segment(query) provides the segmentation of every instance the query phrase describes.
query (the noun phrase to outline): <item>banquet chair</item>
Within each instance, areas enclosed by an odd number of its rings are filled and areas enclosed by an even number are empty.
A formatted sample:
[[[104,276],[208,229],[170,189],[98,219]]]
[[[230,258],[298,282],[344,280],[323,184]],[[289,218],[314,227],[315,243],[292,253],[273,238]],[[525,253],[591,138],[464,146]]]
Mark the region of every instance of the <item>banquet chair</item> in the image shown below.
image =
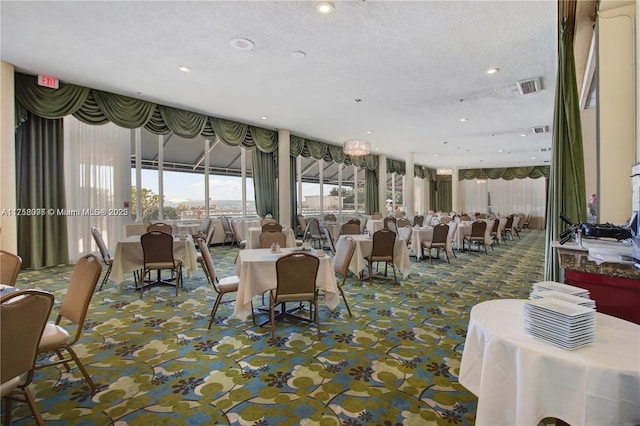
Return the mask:
[[[268,222],[264,224],[261,226],[262,232],[282,232],[283,228],[282,225],[281,225],[276,222]]]
[[[111,272],[113,263],[113,259],[103,239],[100,231],[94,226],[92,226],[91,231],[93,237],[95,242],[98,247],[102,257],[103,261],[107,266],[107,270],[102,281],[98,291],[101,291],[104,284],[107,282]],[[137,276],[134,271],[134,275],[137,281]]]
[[[224,295],[237,292],[239,284],[239,276],[231,276],[219,279],[216,273],[214,264],[212,258],[205,241],[201,237],[197,241],[198,246],[202,254],[204,267],[206,273],[205,275],[217,294],[210,316],[210,320],[208,326],[210,330],[217,311]],[[235,299],[225,301],[224,303],[233,302]]]
[[[151,270],[157,270],[157,281],[152,283],[163,283],[171,285],[172,284],[161,280],[161,269],[171,270],[175,275],[176,297],[178,294],[178,289],[182,284],[182,262],[174,260],[173,251],[173,236],[164,232],[158,231],[152,231],[140,236],[143,252],[143,268],[142,279],[140,283],[140,298],[142,298],[144,287],[144,277],[148,277],[148,280],[151,285]]]
[[[343,286],[345,285],[349,272],[349,267],[356,248],[356,244],[352,237],[346,237],[340,240],[333,260],[334,270],[336,274],[342,276],[342,280],[338,282],[338,288],[346,306],[350,317],[353,317],[346,297],[343,290]]]
[[[432,249],[436,249],[436,254],[439,259],[440,255],[440,249],[443,249],[448,263],[450,263],[449,257],[446,248],[447,243],[449,236],[449,225],[444,223],[436,225],[433,229],[433,236],[431,241],[423,241],[421,244],[421,249],[424,257],[425,248],[427,250],[431,265],[433,258],[431,254]]]
[[[449,229],[448,238],[450,242],[452,249],[451,253],[452,252],[455,258],[457,258],[456,251],[453,247],[457,248],[459,247],[456,247],[456,232],[459,224],[457,222],[453,221],[453,222],[449,223]]]
[[[232,247],[237,239],[237,238],[232,227],[231,226],[230,221],[225,215],[221,215],[220,220],[225,236],[223,242],[223,246],[227,241],[231,242]]]
[[[328,214],[324,216],[324,221],[329,222],[337,222],[337,217],[334,215],[336,214]]]
[[[304,238],[307,227],[307,225],[303,215],[299,214],[296,217],[297,221],[297,225],[296,236],[301,236]]]
[[[480,245],[484,246],[485,254],[489,254],[487,252],[485,241],[485,232],[487,225],[486,221],[478,220],[472,223],[471,231],[471,235],[466,235],[463,240],[463,251],[465,247],[465,242],[468,242],[469,246],[469,251],[471,251],[472,242],[476,242],[478,246],[478,252],[480,252]]]
[[[522,214],[514,214],[513,216],[513,220],[512,229],[516,234],[519,239],[521,239],[519,232],[521,228],[520,227],[520,223],[522,219]]]
[[[320,322],[318,309],[317,296],[316,281],[319,265],[319,259],[315,256],[308,253],[304,253],[294,252],[281,257],[276,262],[277,287],[270,291],[270,298],[269,307],[272,336],[272,341],[275,345],[275,311],[276,305],[281,304],[280,315],[284,315],[293,317],[310,322],[315,320],[317,328],[317,335],[320,339]],[[309,319],[293,315],[287,312],[286,307],[287,302],[310,302],[310,315]]]
[[[413,226],[417,226],[422,227],[424,226],[424,216],[420,215],[416,215],[418,216],[414,216],[413,221]]]
[[[411,226],[411,222],[406,218],[401,218],[396,221],[396,226],[397,230],[398,230],[403,227],[407,226]]]
[[[4,250],[0,250],[0,284],[15,286],[17,279],[21,266],[22,261],[21,257],[15,254],[8,252]]]
[[[53,294],[38,290],[23,290],[13,292],[0,299],[0,345],[2,352],[0,359],[0,396],[5,400],[4,415],[4,424],[8,425],[11,421],[11,402],[15,400],[27,403],[33,415],[36,424],[43,425],[44,423],[28,385],[32,382],[38,346],[54,302]]]
[[[341,229],[340,234],[343,235],[356,235],[360,234],[360,228],[359,224],[348,222],[341,226]]]
[[[277,220],[272,217],[264,217],[266,218],[262,218],[260,222],[261,222],[261,226],[265,225],[266,224],[277,224]]]
[[[391,223],[395,224],[396,223],[396,219],[394,217],[388,216],[383,219],[383,228],[386,229],[390,229],[389,224]]]
[[[44,364],[37,364],[35,368],[39,369],[54,365],[63,364],[67,372],[70,371],[69,362],[73,360],[80,370],[92,391],[96,392],[96,386],[72,347],[81,337],[87,312],[96,286],[102,271],[102,265],[94,254],[88,254],[81,258],[74,267],[67,290],[55,322],[47,322],[37,350],[38,354],[55,352],[59,359],[53,362],[50,357]],[[68,331],[60,325],[62,318],[75,325],[75,334],[70,335]],[[69,354],[70,358],[65,358],[62,354],[63,349]]]
[[[507,232],[510,236],[512,241],[514,238],[514,234],[513,236],[514,230],[513,224],[514,220],[514,216],[510,215],[509,217],[508,215],[503,231],[503,238],[506,243]]]
[[[523,221],[522,224],[521,229],[528,229],[530,232],[531,230],[530,225],[532,217],[533,212],[529,212],[526,217]]]
[[[372,214],[372,220],[379,220],[383,218],[383,214],[382,213],[377,211]]]
[[[286,237],[283,232],[271,231],[263,232],[259,235],[260,248],[271,248],[273,243],[277,243],[282,248],[286,248]]]
[[[308,222],[308,228],[307,230],[308,238],[310,238],[314,244],[318,243],[320,249],[322,246],[324,238],[320,228],[319,221],[315,218],[310,218]]]
[[[154,223],[148,226],[147,228],[147,232],[155,231],[159,231],[164,232],[168,234],[172,234],[173,230],[172,226],[168,224],[159,222],[158,223]]]
[[[394,259],[394,249],[396,234],[392,231],[388,229],[381,229],[373,234],[373,245],[371,254],[366,258],[369,272],[369,283],[370,285],[373,273],[373,263],[385,262],[385,278],[387,275],[387,266],[391,265],[394,276],[394,283],[397,283]]]
[[[209,248],[211,245],[215,231],[216,225],[211,220],[206,236],[206,240],[201,237],[195,239],[195,241],[203,240],[206,248],[206,251],[209,252]],[[200,250],[200,253],[198,253],[196,260],[201,266],[206,275],[209,274],[205,266],[203,254],[202,250]]]
[[[460,217],[460,220],[463,221],[471,221],[471,217],[470,216],[466,214],[462,214]]]
[[[437,216],[433,216],[430,220],[429,224],[431,225],[429,226],[434,226],[438,224],[440,224],[440,220]]]
[[[492,222],[490,234],[491,244],[492,251],[493,250],[494,242],[496,246],[499,246],[499,240],[498,232],[499,224],[499,220],[493,219],[491,219]]]
[[[329,229],[325,226],[322,227],[322,228],[329,247],[333,255],[334,253],[334,256],[336,252],[336,248],[332,237],[331,236]]]
[[[234,261],[234,263],[236,262],[239,255],[239,251],[246,248],[247,241],[241,239],[241,235],[239,231],[238,226],[235,220],[231,219],[229,222],[234,235],[234,240],[233,244],[237,244],[238,248],[239,248],[238,252]]]
[[[201,224],[200,229],[197,233],[193,234],[192,235],[193,240],[195,241],[199,238],[203,238],[206,240],[210,226],[212,223],[212,218],[208,216],[202,220]]]
[[[451,222],[452,220],[452,218],[448,216],[444,216],[440,218],[440,223],[445,224],[447,224]]]

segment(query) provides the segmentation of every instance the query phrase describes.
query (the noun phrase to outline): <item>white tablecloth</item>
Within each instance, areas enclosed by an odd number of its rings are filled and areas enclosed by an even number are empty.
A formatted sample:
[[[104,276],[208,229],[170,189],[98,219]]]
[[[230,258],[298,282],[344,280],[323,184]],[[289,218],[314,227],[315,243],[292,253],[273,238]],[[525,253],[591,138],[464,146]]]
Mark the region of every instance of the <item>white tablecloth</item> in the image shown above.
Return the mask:
[[[239,236],[239,240],[248,240],[248,232],[249,228],[261,227],[261,223],[260,219],[230,219],[235,223],[237,231],[240,235]]]
[[[125,225],[125,233],[126,237],[141,235],[147,232],[146,226],[144,223],[140,222],[133,222],[135,223],[130,223]]]
[[[144,257],[139,235],[135,235],[126,238],[125,240],[118,242],[116,247],[110,279],[118,283],[122,282],[125,274],[144,268]],[[184,266],[189,277],[197,270],[197,252],[192,238],[189,236],[185,241],[175,237],[173,244],[174,258],[183,262]]]
[[[416,255],[416,257],[419,261],[423,256],[421,247],[421,243],[427,241],[431,241],[433,238],[433,227],[425,227],[421,228],[412,228],[411,244],[411,248]],[[447,237],[446,247],[446,251],[450,254],[452,254],[452,250],[451,239]]]
[[[356,241],[356,249],[348,269],[356,275],[359,275],[364,269],[367,264],[366,258],[371,254],[373,247],[373,240],[367,235],[349,235]],[[396,238],[394,246],[394,262],[396,266],[402,274],[403,278],[407,278],[411,271],[411,265],[406,241],[400,238]],[[340,236],[336,244],[336,248],[340,244],[340,240],[346,236]]]
[[[262,232],[262,227],[252,227],[248,229],[246,243],[246,249],[260,249],[260,242],[259,237]],[[286,240],[286,247],[296,247],[295,234],[291,228],[283,228],[282,232],[285,234]]]
[[[373,220],[374,219],[370,219],[366,221],[366,226],[365,226],[367,231],[372,234],[384,228],[384,226],[383,219],[379,219]]]
[[[240,249],[236,265],[236,273],[239,277],[239,285],[235,303],[233,316],[244,321],[251,313],[251,301],[254,296],[260,295],[269,290],[277,287],[277,278],[275,264],[278,258],[293,251],[293,249],[284,249],[278,254],[272,253],[270,249]],[[324,299],[327,307],[334,309],[338,306],[340,299],[332,258],[326,255],[320,258],[320,260],[316,282],[317,288],[322,290],[325,295]]]
[[[596,341],[590,345],[570,352],[539,340],[525,333],[523,322],[525,300],[492,300],[472,307],[458,381],[478,397],[476,425],[535,425],[544,418],[549,417],[560,419],[572,425],[640,425],[640,326],[611,316],[596,313]]]

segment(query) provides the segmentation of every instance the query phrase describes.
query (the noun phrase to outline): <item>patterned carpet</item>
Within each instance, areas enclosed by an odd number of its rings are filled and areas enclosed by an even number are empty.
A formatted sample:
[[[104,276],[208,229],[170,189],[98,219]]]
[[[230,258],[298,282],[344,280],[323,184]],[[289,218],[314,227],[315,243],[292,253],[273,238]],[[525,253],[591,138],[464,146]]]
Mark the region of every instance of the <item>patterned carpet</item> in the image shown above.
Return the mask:
[[[354,317],[350,319],[343,302],[332,312],[321,303],[321,341],[316,340],[316,326],[287,320],[276,323],[277,345],[270,345],[270,330],[231,318],[232,304],[222,304],[211,330],[207,330],[208,316],[216,295],[201,272],[185,281],[185,288],[176,298],[173,287],[154,287],[140,300],[131,280],[117,286],[111,283],[94,295],[81,340],[75,348],[100,390],[93,396],[77,367],[68,373],[53,366],[36,372],[32,389],[46,424],[87,425],[233,424],[242,425],[383,425],[474,424],[477,399],[457,382],[459,368],[470,308],[479,302],[497,298],[527,298],[531,283],[543,280],[544,231],[533,231],[486,254],[462,253],[447,262],[414,262],[411,277],[395,285],[390,281],[361,282],[352,276],[345,287]],[[67,266],[37,271],[22,271],[17,285],[21,288],[33,287],[53,292],[58,303],[64,295],[72,267]],[[211,251],[220,276],[234,274],[237,248],[213,247]],[[14,403],[15,424],[33,424],[27,406]]]

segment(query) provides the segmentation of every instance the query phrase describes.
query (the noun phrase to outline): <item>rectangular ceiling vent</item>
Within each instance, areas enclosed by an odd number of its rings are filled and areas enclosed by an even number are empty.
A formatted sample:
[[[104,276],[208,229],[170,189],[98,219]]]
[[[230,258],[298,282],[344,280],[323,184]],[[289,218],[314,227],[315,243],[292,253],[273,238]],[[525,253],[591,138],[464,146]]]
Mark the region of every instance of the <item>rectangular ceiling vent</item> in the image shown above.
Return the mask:
[[[539,77],[527,80],[523,80],[516,82],[521,95],[525,95],[538,92],[542,90],[541,81]]]
[[[549,126],[535,126],[537,127],[533,127],[532,130],[534,134],[540,134],[547,133],[550,131]]]
[[[541,148],[540,151],[543,152],[550,152],[551,150],[551,148],[549,147],[545,148]]]

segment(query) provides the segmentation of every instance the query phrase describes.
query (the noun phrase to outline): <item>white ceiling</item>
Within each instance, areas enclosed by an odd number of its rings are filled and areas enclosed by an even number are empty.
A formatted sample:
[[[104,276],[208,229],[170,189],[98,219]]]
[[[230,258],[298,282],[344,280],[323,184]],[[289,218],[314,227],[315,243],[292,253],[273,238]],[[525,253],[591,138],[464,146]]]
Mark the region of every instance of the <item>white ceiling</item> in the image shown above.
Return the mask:
[[[0,1],[1,24],[1,58],[23,73],[52,75],[68,82],[273,129],[289,129],[292,134],[336,144],[352,138],[369,139],[376,153],[404,161],[407,152],[414,152],[415,163],[435,167],[499,167],[549,164],[550,153],[539,150],[551,147],[551,133],[532,135],[532,126],[552,125],[556,64],[556,1],[334,1],[335,9],[325,16],[316,11],[317,1],[73,1]],[[542,79],[542,92],[521,96],[515,82],[536,77]],[[240,36],[256,43],[253,50],[237,50],[229,41]],[[178,70],[179,65],[189,65],[193,71],[187,74]],[[303,60],[293,57],[298,50],[307,53]],[[491,76],[485,71],[496,66],[501,70]]]

